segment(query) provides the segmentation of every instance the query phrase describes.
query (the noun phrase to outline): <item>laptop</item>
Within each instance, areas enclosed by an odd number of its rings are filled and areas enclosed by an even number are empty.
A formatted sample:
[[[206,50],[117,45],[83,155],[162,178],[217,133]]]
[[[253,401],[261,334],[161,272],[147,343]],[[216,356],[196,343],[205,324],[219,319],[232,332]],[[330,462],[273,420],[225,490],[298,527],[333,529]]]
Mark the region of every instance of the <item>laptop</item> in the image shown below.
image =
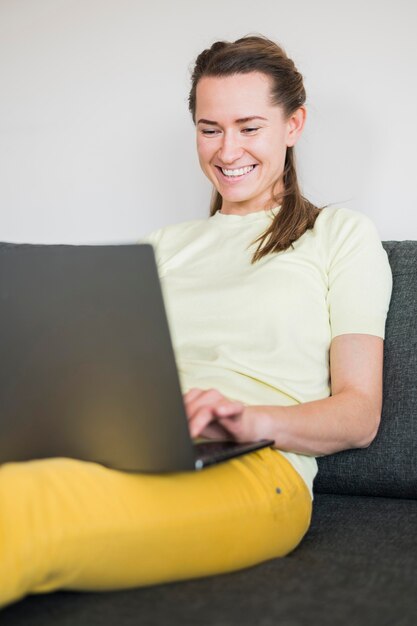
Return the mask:
[[[67,457],[96,462],[121,470],[145,472],[172,472],[196,470],[274,444],[270,439],[246,443],[207,440],[198,442],[191,440],[153,248],[150,244],[82,246],[65,245],[1,244],[0,256],[0,463],[52,457]]]

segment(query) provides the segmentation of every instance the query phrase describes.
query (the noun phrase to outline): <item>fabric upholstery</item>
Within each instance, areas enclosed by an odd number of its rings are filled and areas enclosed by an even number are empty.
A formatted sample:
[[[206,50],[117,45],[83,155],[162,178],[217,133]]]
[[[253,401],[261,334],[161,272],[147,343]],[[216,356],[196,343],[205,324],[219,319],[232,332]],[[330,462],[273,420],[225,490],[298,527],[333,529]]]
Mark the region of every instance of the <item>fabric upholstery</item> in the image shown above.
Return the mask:
[[[384,352],[384,398],[381,425],[376,438],[368,448],[345,451],[318,459],[319,472],[314,485],[315,493],[329,493],[417,498],[417,241],[391,241],[382,243],[388,254],[393,274],[393,291],[387,319]]]
[[[408,500],[329,495],[318,495],[315,500],[312,526],[304,541],[289,557],[273,560],[240,572],[192,581],[126,591],[100,594],[63,593],[29,598],[4,610],[0,617],[0,623],[10,626],[136,626],[159,626],[167,624],[175,626],[250,626],[332,626],[346,624],[353,626],[413,626],[417,621],[417,578],[415,574],[417,547],[417,501]]]

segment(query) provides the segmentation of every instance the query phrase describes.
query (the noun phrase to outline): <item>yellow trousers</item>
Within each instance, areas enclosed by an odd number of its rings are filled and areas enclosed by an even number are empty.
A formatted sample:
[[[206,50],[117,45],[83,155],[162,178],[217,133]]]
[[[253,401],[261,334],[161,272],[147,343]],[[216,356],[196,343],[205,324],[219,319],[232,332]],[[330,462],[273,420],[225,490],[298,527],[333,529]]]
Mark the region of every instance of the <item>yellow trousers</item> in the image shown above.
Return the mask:
[[[97,464],[62,458],[6,464],[0,467],[0,607],[32,593],[41,593],[59,589],[80,590],[107,590],[141,586],[206,576],[240,569],[286,554],[296,547],[308,529],[311,517],[311,497],[302,479],[287,460],[275,450],[266,448],[200,471],[153,475],[126,473],[109,469]]]

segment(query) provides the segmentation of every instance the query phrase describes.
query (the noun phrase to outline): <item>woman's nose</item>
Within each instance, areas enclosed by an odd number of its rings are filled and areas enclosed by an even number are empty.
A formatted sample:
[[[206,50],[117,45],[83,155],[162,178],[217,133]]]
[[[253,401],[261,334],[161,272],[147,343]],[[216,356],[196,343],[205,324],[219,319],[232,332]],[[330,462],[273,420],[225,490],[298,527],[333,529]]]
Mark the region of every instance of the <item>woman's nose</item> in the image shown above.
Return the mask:
[[[243,149],[240,143],[239,138],[234,135],[228,134],[226,133],[223,137],[221,146],[218,153],[219,158],[224,164],[228,164],[238,160],[242,155]]]

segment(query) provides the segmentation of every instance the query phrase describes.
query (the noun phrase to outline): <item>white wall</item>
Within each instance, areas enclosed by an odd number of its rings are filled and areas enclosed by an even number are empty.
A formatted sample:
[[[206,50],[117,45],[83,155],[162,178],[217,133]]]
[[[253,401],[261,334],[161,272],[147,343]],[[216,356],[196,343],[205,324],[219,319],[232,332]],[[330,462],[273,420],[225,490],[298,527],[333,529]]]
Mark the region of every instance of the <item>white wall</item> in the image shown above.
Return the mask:
[[[417,136],[416,106],[417,12],[416,0],[315,0],[299,0],[293,3],[276,0],[152,0],[0,0],[0,240],[73,243],[131,241],[164,224],[206,216],[211,188],[199,170],[194,145],[194,130],[187,108],[189,69],[197,53],[218,38],[233,39],[248,33],[260,32],[283,44],[304,75],[308,94],[309,122],[297,151],[305,194],[320,203],[333,203],[364,211],[376,222],[382,239],[417,239],[417,204],[414,195]]]

